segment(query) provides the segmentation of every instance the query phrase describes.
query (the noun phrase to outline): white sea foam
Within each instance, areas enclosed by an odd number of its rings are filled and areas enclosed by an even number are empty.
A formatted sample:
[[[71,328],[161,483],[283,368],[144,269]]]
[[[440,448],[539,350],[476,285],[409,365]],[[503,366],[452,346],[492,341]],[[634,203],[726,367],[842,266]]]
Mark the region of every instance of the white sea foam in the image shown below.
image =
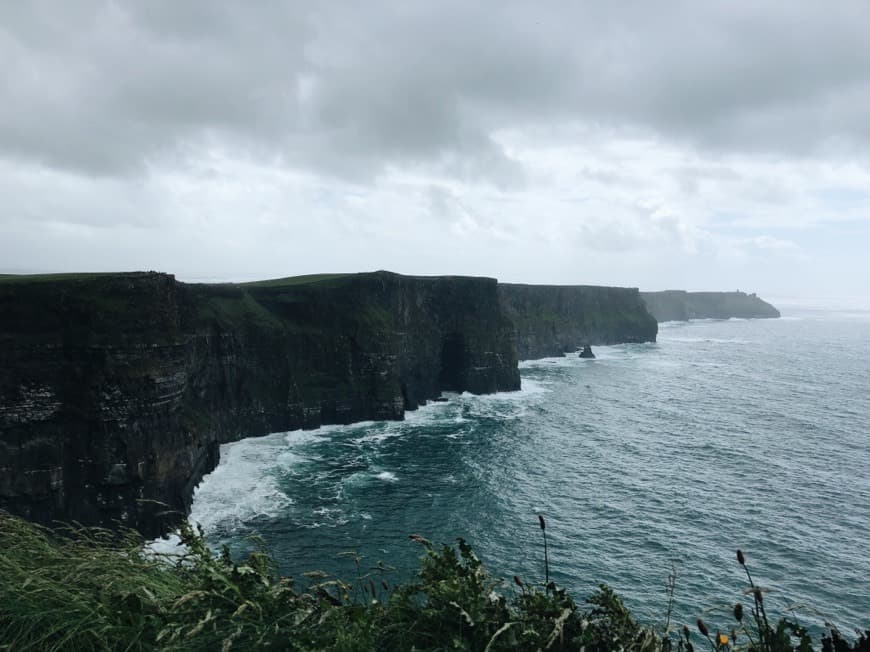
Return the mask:
[[[518,366],[521,369],[526,369],[549,366],[556,365],[563,366],[568,359],[568,356],[560,356],[558,357],[551,357],[519,361]]]
[[[369,443],[373,443],[378,444],[395,437],[401,436],[404,433],[399,429],[389,429],[387,430],[378,432],[368,433],[360,437],[353,440],[356,444]]]
[[[528,378],[521,379],[521,390],[506,392],[499,392],[494,394],[474,395],[468,392],[463,392],[460,398],[464,400],[495,401],[522,401],[532,395],[550,393],[552,390],[547,387],[545,383]]]
[[[165,537],[153,539],[144,546],[144,553],[149,556],[156,557],[170,558],[181,556],[187,552],[187,547],[182,544],[180,537],[177,533],[172,533]]]
[[[389,471],[383,471],[378,473],[375,477],[380,480],[386,482],[398,482],[397,476],[393,473]]]
[[[677,337],[669,336],[663,339],[669,342],[694,343],[734,344],[743,345],[754,343],[750,340],[735,338],[698,337]]]
[[[625,358],[627,351],[626,347],[637,346],[635,345],[600,345],[593,348],[596,358],[590,359],[578,357],[579,351],[567,352],[562,356],[557,356],[531,360],[526,360],[520,361],[518,365],[520,369],[527,369],[555,367],[574,367],[601,360],[607,360]],[[523,383],[527,382],[524,378]]]
[[[343,478],[336,494],[336,499],[341,501],[344,497],[344,490],[342,485],[346,485],[350,487],[366,483],[370,478],[370,473],[363,471],[357,471]]]
[[[341,508],[333,507],[320,507],[312,511],[312,515],[316,517],[312,522],[301,525],[305,527],[340,526],[349,523],[346,513]]]
[[[276,469],[288,470],[305,459],[297,450],[306,443],[316,440],[318,436],[317,431],[295,431],[284,433],[277,433],[263,437],[247,438],[221,447],[221,461],[214,471],[206,476],[195,491],[190,518],[191,522],[200,523],[207,532],[219,529],[230,531],[255,518],[276,516],[293,503],[292,498],[282,491],[276,475]]]

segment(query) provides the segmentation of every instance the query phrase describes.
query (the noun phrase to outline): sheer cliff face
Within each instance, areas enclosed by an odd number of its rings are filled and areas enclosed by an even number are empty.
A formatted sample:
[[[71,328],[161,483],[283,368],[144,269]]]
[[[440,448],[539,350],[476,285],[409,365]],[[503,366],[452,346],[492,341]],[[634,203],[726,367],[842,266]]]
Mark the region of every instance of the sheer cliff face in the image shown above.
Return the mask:
[[[505,312],[514,324],[519,359],[530,359],[558,355],[581,348],[585,345],[656,341],[657,321],[648,313],[637,289],[593,286],[550,286],[511,284],[499,284],[499,295]]]
[[[395,419],[446,389],[481,393],[519,389],[514,332],[500,306],[494,279],[449,277],[421,278],[375,273],[246,285],[184,285],[167,275],[152,273],[0,280],[0,502],[0,507],[46,523],[56,519],[110,525],[119,522],[153,536],[187,512],[195,484],[216,464],[219,443],[269,432],[372,419]]]
[[[741,292],[689,292],[677,290],[656,292],[642,292],[641,295],[649,311],[659,322],[670,321],[686,321],[692,319],[765,318],[777,318],[781,316],[777,309],[754,294],[748,294]]]

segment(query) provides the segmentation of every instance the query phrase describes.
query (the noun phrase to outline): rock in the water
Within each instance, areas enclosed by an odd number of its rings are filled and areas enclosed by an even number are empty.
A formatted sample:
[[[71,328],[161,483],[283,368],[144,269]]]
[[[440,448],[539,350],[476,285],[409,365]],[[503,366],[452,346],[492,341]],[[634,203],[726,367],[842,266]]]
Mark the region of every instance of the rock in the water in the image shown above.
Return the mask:
[[[596,357],[592,351],[591,346],[587,344],[588,345],[584,345],[583,350],[579,354],[579,358],[587,358],[592,359]]]

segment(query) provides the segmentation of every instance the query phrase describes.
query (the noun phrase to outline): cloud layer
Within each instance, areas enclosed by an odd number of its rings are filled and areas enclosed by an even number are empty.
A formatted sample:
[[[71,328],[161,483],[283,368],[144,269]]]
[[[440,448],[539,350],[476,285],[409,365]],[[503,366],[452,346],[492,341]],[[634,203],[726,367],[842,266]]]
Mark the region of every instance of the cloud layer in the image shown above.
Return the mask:
[[[160,267],[189,276],[237,277],[385,267],[413,273],[480,273],[527,281],[616,283],[645,286],[758,286],[780,292],[847,279],[860,292],[851,243],[870,232],[870,39],[870,5],[858,1],[835,3],[512,3],[472,8],[468,3],[132,2],[72,1],[5,3],[0,16],[0,189],[6,199],[0,218],[0,258],[7,268],[43,269]]]

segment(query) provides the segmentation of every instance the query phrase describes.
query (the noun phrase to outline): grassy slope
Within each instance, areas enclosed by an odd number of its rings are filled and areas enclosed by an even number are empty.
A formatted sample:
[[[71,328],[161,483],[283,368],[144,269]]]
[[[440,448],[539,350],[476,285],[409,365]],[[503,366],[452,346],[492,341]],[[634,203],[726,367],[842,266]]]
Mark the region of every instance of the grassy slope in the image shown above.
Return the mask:
[[[96,272],[74,273],[34,274],[0,274],[0,282],[12,283],[43,282],[57,282],[108,279],[112,278],[135,277],[151,272]],[[197,284],[191,285],[234,285],[246,287],[282,287],[327,281],[353,276],[352,274],[315,274],[241,283],[219,283]]]
[[[261,288],[267,288],[284,287],[345,279],[355,275],[351,274],[313,274],[311,275],[305,275],[249,282],[238,284],[244,287]]]
[[[0,283],[35,283],[76,281],[105,279],[122,277],[139,276],[143,272],[114,272],[100,273],[94,272],[92,273],[69,273],[47,274],[0,274]]]
[[[524,582],[518,577],[510,588],[490,577],[467,543],[437,547],[415,535],[411,537],[423,552],[419,577],[408,585],[392,586],[386,567],[366,568],[361,559],[350,554],[348,563],[356,565],[356,578],[351,584],[313,573],[303,588],[275,574],[269,556],[259,552],[236,564],[227,554],[213,555],[200,535],[187,528],[181,532],[188,552],[181,558],[157,558],[142,554],[139,539],[97,530],[69,530],[63,537],[0,512],[0,650],[242,650],[259,649],[302,650],[490,650],[639,650],[660,651],[704,649],[785,651],[800,643],[800,650],[818,649],[798,624],[786,620],[775,623],[749,602],[741,621],[722,622],[723,644],[713,626],[657,628],[639,624],[614,593],[604,585],[582,605],[555,585]],[[870,632],[851,645],[834,636],[823,649],[870,651]]]

